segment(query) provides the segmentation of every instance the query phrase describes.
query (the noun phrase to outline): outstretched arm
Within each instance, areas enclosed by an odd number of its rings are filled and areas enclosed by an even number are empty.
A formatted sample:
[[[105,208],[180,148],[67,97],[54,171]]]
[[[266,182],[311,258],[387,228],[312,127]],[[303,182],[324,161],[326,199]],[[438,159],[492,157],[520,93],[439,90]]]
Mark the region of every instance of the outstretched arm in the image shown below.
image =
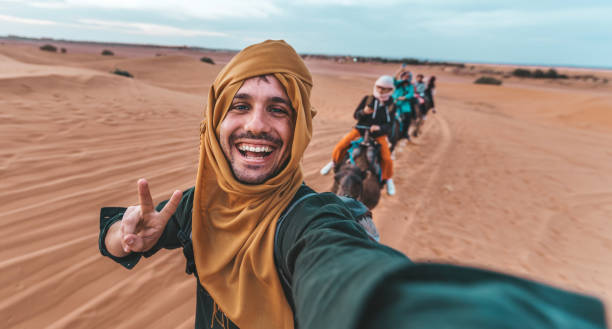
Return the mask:
[[[564,291],[539,283],[485,270],[450,265],[426,263],[414,264],[399,252],[370,240],[356,222],[326,194],[320,194],[295,211],[298,219],[279,234],[282,258],[281,266],[285,267],[290,275],[297,322],[302,328],[448,328],[584,328],[593,329],[606,327],[603,304],[597,299]]]
[[[396,72],[394,76],[395,78],[395,80],[400,80],[400,76],[405,70],[406,72],[406,70],[405,66],[401,65]]]
[[[174,192],[167,204],[158,213],[155,209],[149,188],[148,183],[145,179],[138,180],[138,187],[139,205],[128,207],[123,216],[122,220],[115,223],[110,227],[105,239],[106,250],[116,257],[123,257],[133,252],[144,252],[150,250],[157,242],[162,234],[167,223],[176,210],[181,198],[182,192],[178,190]]]

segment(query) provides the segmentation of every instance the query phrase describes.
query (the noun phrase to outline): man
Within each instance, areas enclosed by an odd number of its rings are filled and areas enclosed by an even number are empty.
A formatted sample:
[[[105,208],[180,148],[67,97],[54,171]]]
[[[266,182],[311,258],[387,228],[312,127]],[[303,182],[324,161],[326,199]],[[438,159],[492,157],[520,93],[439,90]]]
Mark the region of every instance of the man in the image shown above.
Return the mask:
[[[364,96],[354,112],[354,117],[357,121],[357,126],[354,128],[339,141],[332,152],[332,161],[322,168],[320,173],[325,176],[334,166],[342,161],[352,141],[364,135],[366,129],[370,130],[370,135],[377,141],[380,146],[381,170],[381,178],[387,187],[387,195],[395,195],[395,186],[392,179],[393,171],[393,162],[388,140],[388,136],[391,131],[393,121],[395,117],[395,106],[391,96],[394,90],[393,78],[385,75],[378,78],[373,87],[373,94]]]
[[[533,321],[526,327],[575,327],[590,328],[601,323],[603,312],[599,301],[490,272],[440,265],[414,264],[399,252],[373,241],[357,222],[350,204],[330,193],[314,194],[302,183],[303,175],[300,163],[311,136],[313,112],[309,102],[312,83],[310,73],[296,52],[283,41],[268,41],[246,48],[234,57],[220,73],[210,90],[205,119],[202,127],[200,159],[195,187],[184,192],[175,191],[170,200],[154,207],[146,180],[138,181],[139,205],[127,208],[103,208],[101,214],[100,251],[105,255],[131,269],[142,256],[151,256],[160,249],[182,247],[186,256],[192,249],[193,257],[187,257],[188,265],[197,278],[196,328],[326,328],[435,327],[444,323],[467,327],[500,327],[505,316],[513,315],[507,328],[518,328],[528,320]]]

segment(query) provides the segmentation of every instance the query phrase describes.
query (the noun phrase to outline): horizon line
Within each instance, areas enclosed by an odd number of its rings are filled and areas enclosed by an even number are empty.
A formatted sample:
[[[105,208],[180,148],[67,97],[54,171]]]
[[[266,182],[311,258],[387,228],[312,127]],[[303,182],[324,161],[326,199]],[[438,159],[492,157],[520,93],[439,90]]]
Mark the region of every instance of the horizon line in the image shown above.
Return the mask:
[[[389,57],[380,56],[343,54],[303,52],[299,55],[316,56],[345,57],[359,57],[371,59],[379,59],[396,61],[407,60],[415,60],[424,61],[423,65],[434,64],[447,64],[451,65],[455,64],[488,65],[518,66],[539,67],[556,68],[579,69],[590,69],[607,70],[612,71],[612,66],[593,66],[573,64],[563,64],[555,65],[551,64],[529,63],[500,62],[488,61],[467,61],[439,59],[431,59],[415,57],[403,57],[387,56]],[[80,43],[103,44],[117,46],[129,46],[159,48],[171,48],[187,50],[191,49],[218,52],[238,52],[241,50],[225,48],[212,48],[199,46],[181,45],[164,45],[148,43],[104,41],[99,41],[72,39],[67,39],[47,37],[31,37],[8,34],[4,36],[0,35],[0,39],[15,40],[21,39],[26,40],[40,41],[49,40],[59,42]]]

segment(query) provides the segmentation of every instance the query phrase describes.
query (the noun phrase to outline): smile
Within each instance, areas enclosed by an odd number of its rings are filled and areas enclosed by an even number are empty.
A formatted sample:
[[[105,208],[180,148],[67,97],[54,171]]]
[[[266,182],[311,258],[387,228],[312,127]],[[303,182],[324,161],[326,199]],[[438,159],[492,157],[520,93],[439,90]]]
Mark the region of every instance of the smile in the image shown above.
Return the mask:
[[[241,155],[249,159],[261,159],[265,158],[271,154],[275,149],[274,147],[266,145],[256,145],[244,143],[235,144],[237,148]]]

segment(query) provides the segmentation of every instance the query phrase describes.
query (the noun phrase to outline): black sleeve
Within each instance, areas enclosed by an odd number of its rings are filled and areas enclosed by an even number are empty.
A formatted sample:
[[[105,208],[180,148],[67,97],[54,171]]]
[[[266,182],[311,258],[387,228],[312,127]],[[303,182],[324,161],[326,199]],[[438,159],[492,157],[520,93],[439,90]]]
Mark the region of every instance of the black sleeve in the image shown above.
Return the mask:
[[[364,96],[364,97],[359,104],[356,109],[354,113],[354,118],[357,120],[361,120],[366,114],[363,113],[363,111],[366,105],[366,102],[368,98],[368,96]]]
[[[169,220],[158,242],[149,250],[145,252],[134,252],[124,257],[116,257],[109,253],[105,244],[106,234],[111,226],[116,222],[121,220],[125,212],[126,208],[114,207],[106,207],[101,209],[100,218],[99,250],[103,256],[106,256],[128,269],[133,268],[138,262],[142,256],[146,257],[150,257],[162,248],[171,249],[181,247],[181,244],[177,236],[179,231],[185,228],[186,225],[190,225],[191,221],[191,213],[193,205],[193,200],[194,188],[190,188],[184,192],[176,211]],[[165,200],[156,206],[157,211],[161,210],[169,200]]]

